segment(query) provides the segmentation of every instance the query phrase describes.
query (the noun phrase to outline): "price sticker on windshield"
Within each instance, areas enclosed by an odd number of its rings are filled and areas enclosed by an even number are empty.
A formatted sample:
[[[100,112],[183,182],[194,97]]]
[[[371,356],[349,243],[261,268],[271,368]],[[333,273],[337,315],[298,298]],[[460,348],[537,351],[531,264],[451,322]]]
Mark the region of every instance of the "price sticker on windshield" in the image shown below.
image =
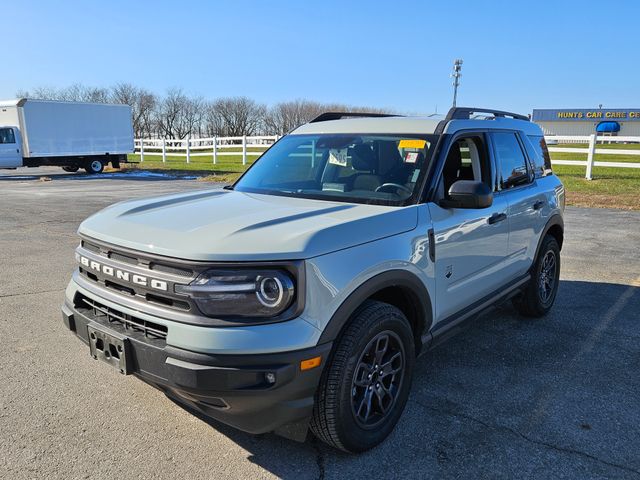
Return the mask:
[[[332,164],[341,166],[345,167],[347,166],[348,148],[342,149],[330,149],[329,154],[329,163]]]

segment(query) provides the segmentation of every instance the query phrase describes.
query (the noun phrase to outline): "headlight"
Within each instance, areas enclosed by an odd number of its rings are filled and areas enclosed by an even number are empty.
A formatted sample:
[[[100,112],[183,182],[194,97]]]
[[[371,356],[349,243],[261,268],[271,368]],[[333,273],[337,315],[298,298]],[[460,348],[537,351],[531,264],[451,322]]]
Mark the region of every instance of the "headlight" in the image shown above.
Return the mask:
[[[176,293],[187,295],[193,299],[204,315],[215,317],[275,317],[287,310],[292,305],[295,294],[294,281],[290,274],[286,271],[274,269],[254,269],[250,270],[236,269],[232,270],[218,269],[212,269],[200,274],[190,285],[176,285],[175,289]]]

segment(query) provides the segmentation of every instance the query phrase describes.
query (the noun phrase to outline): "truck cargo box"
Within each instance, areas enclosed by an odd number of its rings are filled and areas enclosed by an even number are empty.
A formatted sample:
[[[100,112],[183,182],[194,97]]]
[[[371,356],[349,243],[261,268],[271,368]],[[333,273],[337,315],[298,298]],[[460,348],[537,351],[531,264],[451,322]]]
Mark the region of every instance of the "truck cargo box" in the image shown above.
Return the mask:
[[[0,126],[18,126],[23,140],[23,150],[22,154],[25,159],[35,157],[62,157],[127,154],[134,151],[131,107],[123,105],[20,99],[0,103]]]

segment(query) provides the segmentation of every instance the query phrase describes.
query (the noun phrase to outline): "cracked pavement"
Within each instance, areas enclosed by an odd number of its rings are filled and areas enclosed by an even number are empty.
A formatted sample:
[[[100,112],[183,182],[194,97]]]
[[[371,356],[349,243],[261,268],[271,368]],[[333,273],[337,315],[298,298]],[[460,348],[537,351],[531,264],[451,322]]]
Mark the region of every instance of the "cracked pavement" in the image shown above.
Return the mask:
[[[293,479],[340,478],[640,478],[640,212],[567,208],[560,291],[555,307],[544,320],[522,320],[508,304],[471,323],[463,332],[418,360],[409,403],[397,428],[383,445],[358,457],[333,451],[310,437],[303,445],[271,435],[251,436],[192,414],[169,400],[160,392],[134,378],[122,376],[106,364],[90,359],[87,347],[64,328],[59,312],[64,290],[74,266],[75,231],[81,220],[108,204],[128,198],[207,187],[197,181],[171,178],[98,177],[63,174],[53,168],[0,173],[0,478],[289,478]],[[38,181],[44,174],[52,181]]]

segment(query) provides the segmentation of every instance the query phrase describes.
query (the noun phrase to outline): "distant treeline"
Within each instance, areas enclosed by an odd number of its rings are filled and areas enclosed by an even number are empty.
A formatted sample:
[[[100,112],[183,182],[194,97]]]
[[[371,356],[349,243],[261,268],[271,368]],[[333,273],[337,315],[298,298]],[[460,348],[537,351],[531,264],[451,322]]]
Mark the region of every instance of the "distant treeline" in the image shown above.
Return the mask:
[[[307,122],[323,112],[330,111],[366,112],[388,113],[387,109],[348,106],[343,104],[325,104],[302,99],[278,103],[269,107],[246,97],[226,97],[213,100],[186,95],[180,88],[171,88],[163,95],[158,95],[146,89],[127,83],[120,83],[108,88],[95,88],[78,84],[65,88],[55,88],[39,87],[29,91],[18,92],[17,97],[24,98],[126,104],[132,106],[134,135],[138,138],[162,138],[181,139],[188,136],[197,137],[257,135],[282,135]]]

